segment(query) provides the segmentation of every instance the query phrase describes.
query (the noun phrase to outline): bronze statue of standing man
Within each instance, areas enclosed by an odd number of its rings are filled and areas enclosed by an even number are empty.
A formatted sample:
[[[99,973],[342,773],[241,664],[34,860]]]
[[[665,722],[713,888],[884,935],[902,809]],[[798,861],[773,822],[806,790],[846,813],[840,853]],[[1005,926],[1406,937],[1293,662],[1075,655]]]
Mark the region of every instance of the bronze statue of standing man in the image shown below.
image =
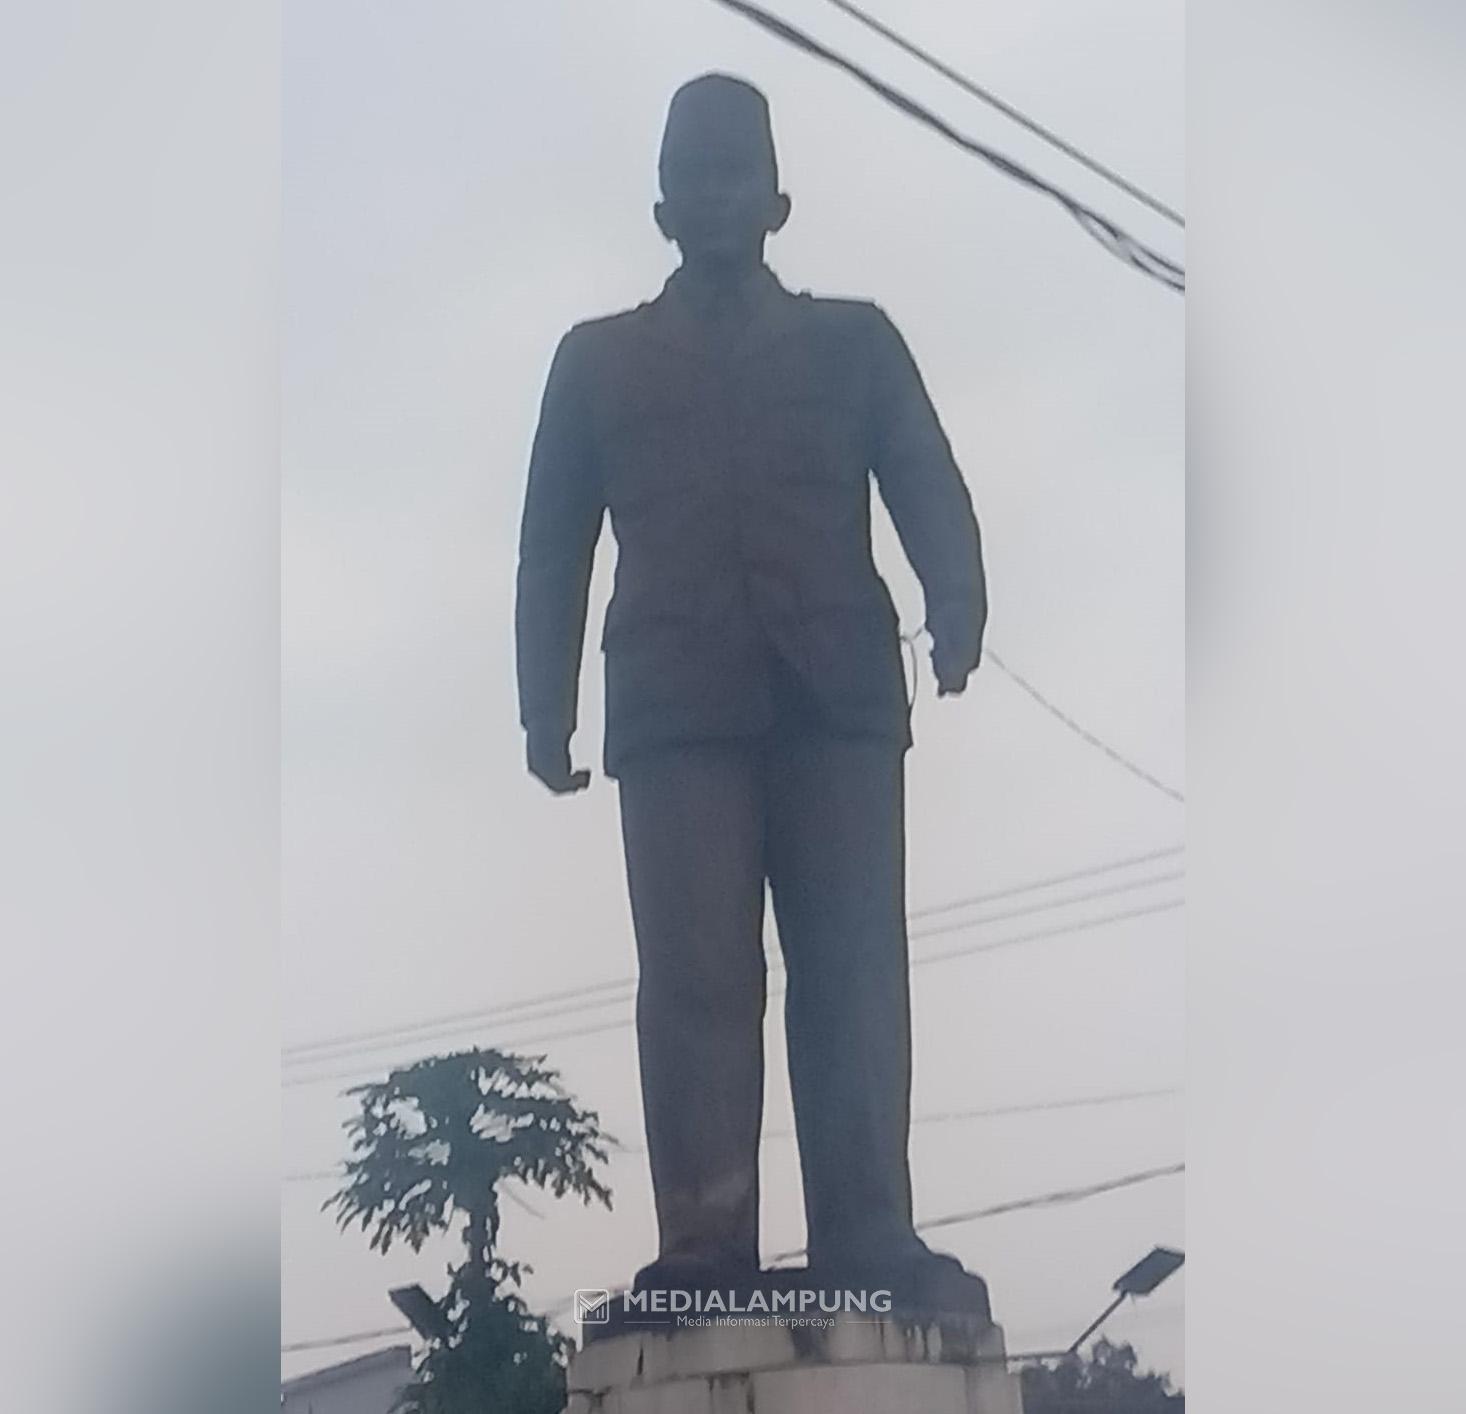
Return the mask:
[[[660,157],[656,223],[682,259],[659,297],[632,310],[573,327],[555,352],[533,449],[523,521],[516,621],[520,699],[530,770],[555,793],[583,790],[590,777],[570,764],[592,557],[607,511],[620,551],[604,632],[607,773],[617,779],[640,972],[637,1012],[642,1088],[661,1249],[637,1284],[674,1290],[754,1278],[758,1271],[758,1153],[763,1093],[764,892],[769,885],[787,970],[785,1013],[812,1271],[847,1284],[872,1281],[941,1304],[986,1307],[981,1281],[923,1245],[914,1231],[908,1162],[910,1034],[905,898],[903,760],[911,739],[897,617],[871,556],[869,479],[873,476],[923,588],[939,690],[960,693],[978,663],[987,608],[980,542],[970,498],[911,356],[895,327],[875,304],[790,294],[764,263],[764,241],[786,223],[767,105],[754,87],[710,74],[681,87],[671,102]]]

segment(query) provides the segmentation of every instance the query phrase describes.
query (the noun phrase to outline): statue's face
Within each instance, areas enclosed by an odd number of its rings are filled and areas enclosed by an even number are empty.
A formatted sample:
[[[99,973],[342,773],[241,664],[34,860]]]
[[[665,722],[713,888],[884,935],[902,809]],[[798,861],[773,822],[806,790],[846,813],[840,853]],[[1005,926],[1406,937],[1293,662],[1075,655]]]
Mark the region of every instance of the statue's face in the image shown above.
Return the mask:
[[[655,215],[664,234],[679,245],[686,260],[707,264],[730,265],[760,260],[765,236],[781,227],[788,214],[788,200],[779,194],[770,168],[744,145],[712,142],[679,154],[663,173],[664,195]]]

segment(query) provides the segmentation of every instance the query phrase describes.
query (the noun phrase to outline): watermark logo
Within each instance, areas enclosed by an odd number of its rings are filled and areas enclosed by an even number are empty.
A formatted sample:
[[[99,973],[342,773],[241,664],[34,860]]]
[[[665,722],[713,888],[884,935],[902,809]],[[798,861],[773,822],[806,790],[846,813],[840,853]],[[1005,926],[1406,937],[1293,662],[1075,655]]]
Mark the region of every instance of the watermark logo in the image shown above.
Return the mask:
[[[606,1289],[580,1289],[575,1292],[574,1307],[576,1321],[583,1325],[607,1324],[611,1317],[612,1304],[610,1291]]]
[[[581,1289],[575,1293],[575,1318],[581,1325],[607,1325],[617,1316],[621,1325],[690,1328],[717,1326],[833,1327],[837,1315],[853,1319],[877,1319],[892,1311],[890,1290],[825,1290],[793,1287],[785,1289],[719,1290],[694,1291],[649,1289],[612,1293],[603,1289]]]

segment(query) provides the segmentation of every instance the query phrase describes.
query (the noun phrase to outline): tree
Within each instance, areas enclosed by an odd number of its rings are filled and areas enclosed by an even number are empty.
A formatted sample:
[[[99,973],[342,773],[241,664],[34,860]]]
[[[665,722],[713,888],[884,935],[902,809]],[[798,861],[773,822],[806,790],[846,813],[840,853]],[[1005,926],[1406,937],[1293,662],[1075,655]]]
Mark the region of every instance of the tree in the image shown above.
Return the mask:
[[[1025,1414],[1184,1414],[1184,1393],[1171,1393],[1169,1376],[1151,1372],[1137,1373],[1137,1356],[1131,1344],[1115,1344],[1101,1337],[1095,1344],[1087,1360],[1077,1355],[1068,1356],[1052,1366],[1035,1364],[1024,1367],[1021,1374]]]
[[[611,1191],[598,1179],[594,1164],[608,1162],[607,1143],[596,1114],[576,1107],[541,1057],[525,1058],[486,1048],[427,1058],[346,1093],[358,1100],[358,1112],[344,1124],[352,1140],[345,1181],[322,1207],[335,1209],[342,1230],[356,1223],[371,1234],[371,1248],[386,1253],[399,1238],[417,1252],[428,1237],[463,1217],[464,1263],[449,1269],[449,1290],[437,1304],[445,1320],[445,1338],[431,1341],[400,1406],[409,1414],[479,1414],[502,1409],[521,1414],[558,1414],[565,1401],[565,1366],[571,1346],[543,1317],[530,1311],[517,1291],[529,1266],[505,1260],[497,1250],[501,1184],[514,1180],[611,1208]]]

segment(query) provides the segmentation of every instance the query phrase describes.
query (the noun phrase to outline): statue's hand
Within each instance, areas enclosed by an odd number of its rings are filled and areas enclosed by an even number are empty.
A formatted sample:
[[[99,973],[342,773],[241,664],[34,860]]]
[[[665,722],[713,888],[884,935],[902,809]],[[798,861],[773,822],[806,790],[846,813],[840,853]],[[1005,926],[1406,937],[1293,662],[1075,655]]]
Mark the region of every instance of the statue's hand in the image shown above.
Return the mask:
[[[961,694],[964,690],[969,676],[979,666],[986,615],[937,615],[929,627],[933,642],[931,661],[940,696]]]
[[[932,661],[938,689],[938,696],[959,695],[965,690],[971,669],[948,661],[944,661],[941,653],[934,648],[932,655]]]
[[[585,790],[591,781],[589,770],[571,770],[568,738],[558,734],[547,735],[530,731],[527,737],[527,764],[530,772],[555,794],[570,794]]]

